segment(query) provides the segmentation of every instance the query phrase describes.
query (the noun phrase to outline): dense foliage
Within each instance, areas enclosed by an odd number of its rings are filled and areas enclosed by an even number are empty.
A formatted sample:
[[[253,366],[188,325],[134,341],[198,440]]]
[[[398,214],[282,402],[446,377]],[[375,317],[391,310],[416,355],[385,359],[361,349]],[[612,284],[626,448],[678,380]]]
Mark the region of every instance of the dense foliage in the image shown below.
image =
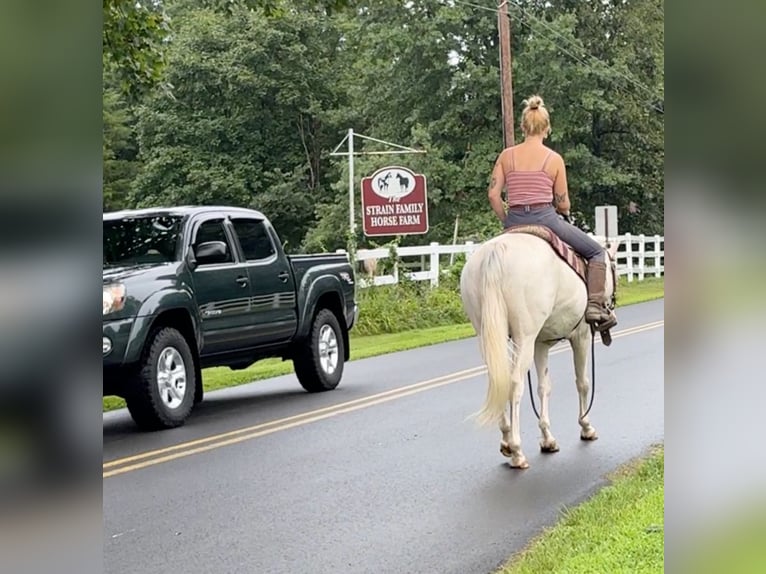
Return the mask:
[[[346,159],[328,156],[351,126],[359,133],[428,151],[425,155],[356,157],[356,179],[394,162],[427,174],[431,230],[426,237],[408,237],[402,244],[450,240],[458,215],[460,240],[481,238],[498,228],[485,197],[489,174],[502,143],[496,14],[492,4],[446,0],[373,0],[365,3],[268,0],[166,0],[128,11],[122,25],[116,6],[136,5],[105,0],[105,45],[111,49],[104,87],[104,209],[162,204],[221,203],[256,207],[271,216],[290,251],[332,249],[345,246],[348,216]],[[516,122],[523,96],[540,92],[552,113],[553,131],[550,143],[567,161],[574,213],[591,224],[594,207],[605,202],[619,206],[621,231],[662,233],[664,204],[664,5],[662,0],[560,1],[516,0],[510,2]],[[358,244],[374,245],[363,237],[357,193]],[[379,144],[357,142],[357,148],[382,149]]]
[[[459,280],[455,276],[442,281],[438,287],[432,287],[428,281],[407,281],[394,285],[379,286],[357,290],[357,295],[360,311],[359,322],[353,330],[356,335],[374,335],[386,333],[395,333],[426,328],[467,323],[468,319],[463,308],[458,289]]]

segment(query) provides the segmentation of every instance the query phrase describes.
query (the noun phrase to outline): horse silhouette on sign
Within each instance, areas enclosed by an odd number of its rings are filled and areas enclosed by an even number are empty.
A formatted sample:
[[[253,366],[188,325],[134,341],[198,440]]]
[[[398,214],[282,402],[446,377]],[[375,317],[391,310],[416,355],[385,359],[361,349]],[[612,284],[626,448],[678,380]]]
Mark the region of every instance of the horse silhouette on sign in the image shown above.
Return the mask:
[[[377,193],[388,200],[388,202],[399,202],[401,198],[409,194],[412,190],[412,183],[410,178],[402,174],[392,171],[388,171],[385,175],[378,177],[376,180]]]

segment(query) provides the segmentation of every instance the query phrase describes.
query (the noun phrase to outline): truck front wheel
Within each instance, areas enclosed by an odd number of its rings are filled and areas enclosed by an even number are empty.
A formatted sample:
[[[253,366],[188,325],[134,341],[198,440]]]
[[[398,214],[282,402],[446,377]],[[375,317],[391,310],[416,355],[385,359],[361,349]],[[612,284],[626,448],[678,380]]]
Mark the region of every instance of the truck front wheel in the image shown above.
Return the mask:
[[[179,331],[171,327],[165,327],[155,332],[143,354],[136,381],[130,387],[126,397],[127,407],[133,419],[139,427],[148,430],[166,429],[182,425],[191,412],[194,403],[196,376],[196,372],[193,355],[187,341]]]
[[[341,379],[344,366],[344,352],[342,330],[336,317],[329,309],[321,309],[316,315],[307,338],[301,342],[293,360],[295,371],[301,385],[307,392],[321,392],[336,388]]]

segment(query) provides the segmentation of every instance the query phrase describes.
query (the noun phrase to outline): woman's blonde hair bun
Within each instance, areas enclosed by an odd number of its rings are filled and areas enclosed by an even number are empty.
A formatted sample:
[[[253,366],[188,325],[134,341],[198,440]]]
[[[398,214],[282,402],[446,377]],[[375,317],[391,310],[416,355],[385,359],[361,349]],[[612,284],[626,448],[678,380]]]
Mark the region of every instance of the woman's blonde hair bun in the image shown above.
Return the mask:
[[[535,95],[523,101],[523,105],[530,110],[535,110],[539,108],[544,107],[544,103],[542,97]]]
[[[546,136],[550,134],[550,121],[549,114],[545,106],[542,98],[538,95],[533,95],[523,101],[524,108],[522,112],[521,121],[521,129],[527,136],[542,135]]]

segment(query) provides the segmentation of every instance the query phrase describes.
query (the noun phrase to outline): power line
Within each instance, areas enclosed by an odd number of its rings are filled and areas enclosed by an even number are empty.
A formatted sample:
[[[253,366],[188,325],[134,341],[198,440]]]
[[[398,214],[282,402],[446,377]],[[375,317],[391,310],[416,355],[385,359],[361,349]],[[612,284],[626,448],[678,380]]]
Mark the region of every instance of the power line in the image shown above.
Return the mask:
[[[586,53],[590,58],[629,82],[635,86],[645,91],[651,98],[656,98],[657,94],[650,88],[636,79],[613,68],[590,53]],[[543,20],[533,14],[529,14],[527,10],[520,5],[517,0],[508,0],[513,4],[528,17],[537,21],[542,26],[563,40],[576,48],[582,48],[549,25]],[[653,104],[650,106],[660,113],[664,111]],[[528,20],[526,23],[532,27]],[[561,50],[561,45],[557,45]]]
[[[530,15],[527,10],[520,6],[516,0],[507,0],[526,16],[517,13],[516,17],[536,33],[553,43],[557,49],[592,71],[596,69],[593,65],[587,62],[584,58],[574,54],[549,36],[537,30],[530,20],[534,19],[539,24],[556,36],[562,39],[568,44],[579,50],[584,48],[557,31],[535,15]],[[585,57],[589,58],[607,70],[627,81],[643,91],[653,99],[645,100],[645,104],[657,112],[664,115],[664,109],[658,106],[653,100],[660,99],[658,94],[653,90],[638,80],[616,69],[592,54],[586,52]],[[454,3],[497,14],[498,9],[462,0],[448,0]],[[441,4],[448,7],[454,7],[447,4]]]
[[[604,62],[600,60],[591,54],[585,54],[605,69],[628,81],[644,91],[648,95],[653,99],[659,99],[657,95],[648,87],[613,68]],[[592,71],[596,71],[596,67],[586,61],[581,57],[574,54],[557,43],[548,36],[539,32],[539,30],[535,32],[552,42],[559,50],[568,55],[573,59]],[[664,110],[655,104],[650,98],[643,102],[660,114],[664,114]],[[518,15],[516,17],[531,28],[531,23],[524,16]]]

